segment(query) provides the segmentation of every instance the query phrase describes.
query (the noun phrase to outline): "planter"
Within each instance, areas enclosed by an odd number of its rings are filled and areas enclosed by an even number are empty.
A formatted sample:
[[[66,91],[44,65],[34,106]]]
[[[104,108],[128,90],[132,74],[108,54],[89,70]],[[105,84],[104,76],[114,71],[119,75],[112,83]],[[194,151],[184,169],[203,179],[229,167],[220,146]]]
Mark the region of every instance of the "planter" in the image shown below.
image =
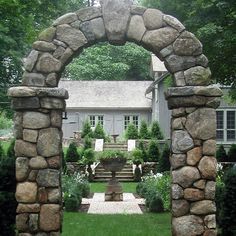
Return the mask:
[[[120,157],[112,158],[113,157],[109,158],[101,159],[101,163],[103,166],[105,170],[113,172],[112,173],[112,177],[109,181],[106,189],[105,196],[105,201],[123,201],[123,193],[122,188],[117,178],[116,177],[116,173],[117,171],[121,171],[124,166],[126,162],[126,159],[124,158],[118,158]]]

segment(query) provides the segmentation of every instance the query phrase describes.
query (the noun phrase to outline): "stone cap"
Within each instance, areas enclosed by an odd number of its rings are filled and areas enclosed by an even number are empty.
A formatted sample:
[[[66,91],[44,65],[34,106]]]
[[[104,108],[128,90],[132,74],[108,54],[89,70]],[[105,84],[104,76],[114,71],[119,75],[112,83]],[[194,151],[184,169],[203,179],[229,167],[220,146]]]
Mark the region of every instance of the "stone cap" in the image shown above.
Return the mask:
[[[18,86],[20,87],[11,87],[8,91],[7,95],[10,97],[18,97],[16,98],[23,97],[53,97],[67,99],[69,98],[69,95],[67,90],[63,88],[58,88],[34,87]]]
[[[197,96],[214,97],[221,97],[223,94],[222,90],[218,87],[215,85],[211,85],[209,86],[192,86],[176,87],[172,87],[168,88],[166,92],[165,91],[165,96],[167,100],[171,97],[185,97],[197,95]]]

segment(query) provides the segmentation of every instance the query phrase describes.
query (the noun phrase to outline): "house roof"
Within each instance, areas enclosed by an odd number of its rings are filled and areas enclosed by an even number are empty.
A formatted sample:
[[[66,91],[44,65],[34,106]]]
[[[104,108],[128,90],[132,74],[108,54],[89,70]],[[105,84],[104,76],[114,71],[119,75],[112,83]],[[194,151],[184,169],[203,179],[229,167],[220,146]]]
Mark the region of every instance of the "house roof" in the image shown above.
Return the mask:
[[[76,109],[76,108],[85,109],[134,109],[151,109],[151,100],[145,97],[145,92],[152,82],[153,81],[75,81],[61,80],[58,87],[65,88],[69,93],[69,98],[67,101],[67,108]]]

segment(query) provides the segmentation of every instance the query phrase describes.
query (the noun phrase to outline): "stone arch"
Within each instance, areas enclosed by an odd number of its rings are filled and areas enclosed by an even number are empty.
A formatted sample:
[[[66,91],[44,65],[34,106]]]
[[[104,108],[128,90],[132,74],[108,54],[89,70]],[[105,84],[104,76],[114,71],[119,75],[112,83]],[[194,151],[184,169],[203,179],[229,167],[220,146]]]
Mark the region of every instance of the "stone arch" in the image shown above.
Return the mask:
[[[12,106],[15,111],[16,161],[16,177],[18,182],[16,192],[16,198],[18,202],[16,222],[20,235],[42,233],[52,233],[49,235],[60,235],[61,223],[61,205],[60,166],[62,112],[65,108],[65,100],[69,97],[66,90],[57,88],[61,74],[67,64],[86,47],[100,41],[107,41],[112,44],[121,45],[128,41],[134,42],[151,51],[164,61],[168,70],[174,77],[175,87],[169,88],[166,93],[169,109],[172,109],[171,132],[172,140],[171,144],[172,186],[171,196],[172,200],[172,235],[216,235],[214,191],[215,191],[216,161],[214,157],[216,145],[215,140],[216,120],[215,109],[219,104],[219,100],[222,93],[217,87],[209,86],[211,73],[208,67],[208,60],[202,53],[202,43],[175,18],[155,9],[147,9],[143,7],[132,5],[129,0],[104,0],[101,7],[89,7],[59,17],[52,25],[40,34],[24,64],[25,70],[22,82],[22,86],[9,89],[8,93],[12,98]]]

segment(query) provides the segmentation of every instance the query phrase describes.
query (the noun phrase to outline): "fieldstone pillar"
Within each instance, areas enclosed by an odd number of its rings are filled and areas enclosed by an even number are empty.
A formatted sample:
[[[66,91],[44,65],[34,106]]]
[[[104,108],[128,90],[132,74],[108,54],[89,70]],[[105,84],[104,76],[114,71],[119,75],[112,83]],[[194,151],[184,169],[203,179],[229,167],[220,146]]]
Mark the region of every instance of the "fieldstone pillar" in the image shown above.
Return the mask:
[[[60,178],[61,172],[62,131],[62,112],[65,108],[65,103],[64,99],[68,99],[68,92],[64,89],[52,88],[26,87],[21,87],[9,88],[8,94],[12,99],[12,107],[15,111],[15,135],[16,141],[15,145],[16,161],[16,177],[17,181],[16,194],[16,199],[18,203],[16,219],[16,226],[20,236],[43,235],[60,235],[62,216],[62,204],[61,182]]]
[[[215,196],[216,161],[215,157],[216,145],[216,114],[215,109],[218,107],[222,93],[220,89],[214,86],[187,86],[183,87],[177,87],[169,88],[165,95],[168,102],[168,107],[172,110],[171,129],[171,155],[170,160],[172,168],[172,187],[171,191],[172,205],[172,236],[198,235],[207,236],[217,236],[215,215],[216,209],[214,198]]]

